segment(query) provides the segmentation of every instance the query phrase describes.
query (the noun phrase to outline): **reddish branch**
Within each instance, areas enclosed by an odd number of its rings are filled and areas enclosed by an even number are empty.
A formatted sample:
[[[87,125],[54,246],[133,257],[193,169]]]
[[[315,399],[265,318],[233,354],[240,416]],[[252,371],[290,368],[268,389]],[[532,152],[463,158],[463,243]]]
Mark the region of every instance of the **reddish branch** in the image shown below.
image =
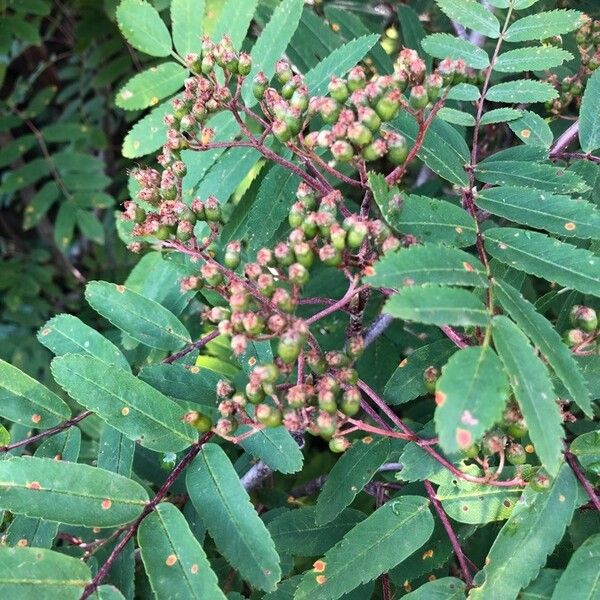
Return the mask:
[[[219,330],[215,330],[202,338],[188,345],[181,350],[169,356],[162,361],[163,363],[170,364],[185,356],[194,350],[201,349],[211,341],[220,335]]]
[[[596,510],[600,512],[600,499],[595,489],[585,476],[575,456],[569,451],[565,451],[565,457],[569,465],[573,471],[576,477],[586,492]]]

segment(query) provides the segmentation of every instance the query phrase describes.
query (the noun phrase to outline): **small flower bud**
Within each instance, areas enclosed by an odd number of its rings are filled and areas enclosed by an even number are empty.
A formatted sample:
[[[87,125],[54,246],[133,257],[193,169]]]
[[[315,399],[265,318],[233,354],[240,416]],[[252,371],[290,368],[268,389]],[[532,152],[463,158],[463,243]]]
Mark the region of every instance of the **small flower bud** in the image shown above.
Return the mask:
[[[320,248],[319,253],[319,258],[325,265],[337,267],[337,266],[341,265],[343,259],[342,252],[331,245],[327,244]]]
[[[255,416],[258,422],[270,428],[281,425],[283,415],[280,409],[264,404],[260,404],[256,407]]]
[[[331,151],[333,156],[336,161],[341,162],[348,162],[353,159],[354,152],[352,146],[348,142],[341,140],[337,140],[331,147]]]
[[[365,87],[366,83],[366,75],[364,70],[361,66],[357,66],[352,68],[348,74],[347,83],[349,90],[353,92],[357,90]]]
[[[348,87],[343,79],[333,76],[328,86],[328,91],[331,97],[340,103],[344,103],[348,98],[350,94]]]
[[[351,442],[346,437],[342,436],[334,436],[329,441],[329,448],[332,452],[337,453],[343,453],[351,446]]]

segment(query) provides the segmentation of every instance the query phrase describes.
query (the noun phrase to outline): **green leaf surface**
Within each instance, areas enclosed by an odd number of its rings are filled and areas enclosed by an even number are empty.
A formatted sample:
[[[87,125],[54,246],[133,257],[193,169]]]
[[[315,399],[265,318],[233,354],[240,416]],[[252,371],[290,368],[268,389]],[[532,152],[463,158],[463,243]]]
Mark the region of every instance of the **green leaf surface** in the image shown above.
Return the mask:
[[[575,455],[583,467],[588,471],[596,475],[600,475],[600,431],[591,431],[578,436],[571,444],[569,449],[571,453]]]
[[[565,195],[557,195],[530,188],[511,186],[504,186],[485,189],[477,193],[476,202],[479,207],[495,215],[500,216],[517,223],[544,230],[560,235],[585,239],[600,239],[600,212],[594,204],[580,198],[575,199]]]
[[[206,599],[225,600],[225,594],[220,590],[217,578],[202,547],[191,531],[182,513],[172,504],[164,502],[158,505],[154,511],[144,518],[138,530],[138,539],[142,560],[156,600],[202,600]]]
[[[161,57],[168,56],[171,51],[171,39],[168,29],[153,6],[144,0],[122,0],[117,9],[116,14],[118,24],[121,31],[131,46],[149,55]]]
[[[15,513],[75,525],[82,525],[90,527],[113,527],[133,521],[141,512],[148,500],[148,495],[141,485],[122,476],[88,465],[37,457],[12,457],[0,462],[0,506]]]
[[[202,39],[204,20],[205,8],[205,0],[172,0],[170,7],[171,20],[173,41],[175,48],[181,57],[185,58],[185,54],[192,53],[201,54]]]
[[[448,339],[441,339],[417,349],[404,359],[400,363],[385,386],[384,397],[387,403],[394,405],[408,402],[427,393],[423,376],[425,369],[430,366],[440,369],[458,348]]]
[[[131,476],[133,461],[135,450],[135,443],[119,431],[109,425],[105,425],[102,431],[98,444],[98,448],[97,467],[123,475],[127,477]]]
[[[389,298],[384,307],[384,312],[400,319],[435,325],[455,325],[460,326],[473,325],[486,326],[489,321],[489,315],[483,303],[473,294],[467,290],[435,286],[405,287]]]
[[[540,571],[540,572],[537,578],[523,590],[519,594],[519,600],[550,600],[554,589],[563,571],[557,569],[545,568]]]
[[[492,334],[494,344],[507,373],[515,397],[527,424],[530,437],[540,460],[551,475],[557,475],[562,459],[561,445],[564,434],[561,415],[549,376],[547,368],[537,355],[523,332],[505,316],[498,316],[493,319]]]
[[[0,359],[0,416],[17,423],[30,427],[41,429],[47,429],[53,427],[66,420],[71,416],[71,411],[66,403],[44,386],[12,365]]]
[[[521,589],[534,579],[552,551],[562,538],[576,508],[579,504],[577,481],[568,465],[563,464],[551,488],[547,491],[535,492],[530,487],[525,490],[521,500],[516,505],[512,514],[496,538],[486,558],[486,565],[476,577],[476,586],[470,593],[471,600],[514,600]]]
[[[328,551],[314,569],[306,573],[295,595],[295,600],[336,600],[362,583],[369,582],[398,564],[426,542],[433,532],[434,522],[429,509],[429,501],[424,498],[416,496],[405,496],[387,503],[353,528],[338,544]]]
[[[133,126],[123,140],[122,149],[122,153],[125,158],[137,158],[151,153],[157,150],[163,145],[167,128],[163,121],[165,114],[172,110],[170,101],[167,100],[151,111]]]
[[[467,127],[476,125],[475,117],[469,113],[447,107],[443,107],[438,112],[438,117],[446,122]]]
[[[531,145],[539,145],[545,148],[550,148],[553,141],[553,134],[549,126],[543,118],[531,111],[522,111],[522,117],[510,122],[509,126],[514,133],[526,144]]]
[[[130,370],[129,364],[119,349],[105,337],[73,315],[65,314],[60,314],[49,320],[37,333],[37,339],[52,352],[58,356],[69,353],[74,354],[85,354],[93,356],[107,363],[118,366],[128,371]]]
[[[466,586],[464,582],[459,579],[452,577],[444,577],[426,583],[403,597],[406,600],[462,600],[465,598]]]
[[[484,267],[476,257],[458,249],[428,244],[411,246],[405,249],[387,253],[373,265],[375,273],[364,280],[373,286],[397,289],[406,286],[430,284],[451,285],[461,285],[479,287],[488,285]]]
[[[475,175],[478,180],[487,183],[499,185],[508,185],[530,187],[555,193],[569,193],[584,192],[588,189],[583,179],[574,172],[556,168],[551,165],[535,163],[517,160],[507,160],[489,159],[479,164],[475,169]]]
[[[573,55],[568,51],[549,46],[537,46],[510,50],[499,55],[494,65],[494,70],[499,72],[508,73],[518,73],[526,71],[537,71],[546,70],[560,66],[565,62],[573,59]]]
[[[552,596],[552,600],[559,600],[563,598],[569,598],[569,600],[594,600],[600,597],[600,571],[597,567],[600,563],[600,534],[595,534],[588,538],[580,547],[576,549],[555,588]]]
[[[452,356],[443,368],[441,376],[437,382],[435,397],[437,407],[435,411],[435,423],[442,449],[450,453],[469,448],[481,438],[501,417],[509,394],[509,384],[501,363],[496,354],[489,346],[478,346],[461,349]]]
[[[185,449],[197,440],[197,432],[192,426],[182,422],[184,411],[180,406],[143,381],[123,370],[113,369],[107,378],[107,364],[93,357],[78,355],[66,355],[53,360],[51,366],[54,378],[71,396],[110,425],[128,437],[143,446],[158,451],[175,452]]]
[[[583,96],[579,118],[579,138],[583,152],[592,152],[600,147],[600,71],[595,71],[587,81],[585,91]]]
[[[522,79],[513,81],[500,83],[493,86],[489,89],[486,95],[486,99],[493,102],[514,103],[525,103],[544,102],[558,98],[558,93],[554,87],[548,83],[535,80]]]
[[[520,42],[534,40],[542,40],[550,37],[564,34],[574,30],[581,26],[584,20],[584,15],[580,11],[561,9],[545,12],[540,12],[526,16],[518,20],[511,25],[506,32],[505,36],[505,40],[509,42]]]
[[[101,281],[88,282],[85,293],[86,299],[91,307],[113,324],[136,340],[148,346],[162,350],[175,350],[192,341],[185,328],[173,313],[158,303],[124,286]]]
[[[447,33],[437,33],[425,37],[421,42],[422,48],[429,54],[435,58],[442,59],[449,58],[455,60],[464,60],[467,66],[477,69],[484,69],[489,66],[489,58],[486,52],[482,49],[468,41],[454,36]]]
[[[279,561],[273,542],[264,524],[256,512],[232,465],[223,450],[215,444],[206,444],[188,469],[186,479],[188,492],[195,509],[203,520],[219,551],[239,573],[241,577],[248,581],[253,586],[266,591],[274,590],[281,576]]]
[[[85,587],[91,580],[91,573],[89,567],[79,559],[46,549],[17,547],[13,548],[0,545],[0,595],[4,598],[36,598],[36,600],[78,600]]]
[[[268,524],[269,531],[279,552],[288,553],[294,556],[319,556],[323,554],[339,541],[357,524],[366,518],[363,512],[352,509],[344,509],[334,520],[322,525],[317,525],[315,520],[316,514],[316,507],[309,506],[286,512],[276,518]]]
[[[136,110],[154,106],[162,99],[173,94],[181,89],[188,72],[183,66],[173,61],[168,61],[141,72],[132,77],[118,92],[115,99],[117,106],[126,110]]]
[[[451,20],[459,23],[465,27],[471,29],[491,38],[498,38],[500,34],[500,24],[498,20],[492,12],[474,0],[435,0],[439,7]]]
[[[549,237],[541,233],[506,227],[487,230],[485,236],[485,248],[495,258],[513,268],[530,273],[569,288],[600,296],[600,259],[589,251]]]
[[[450,89],[446,98],[450,100],[465,101],[477,101],[480,97],[480,92],[478,88],[472,84],[460,83]]]
[[[351,447],[344,453],[332,468],[317,500],[315,517],[316,525],[323,525],[332,521],[348,506],[374,476],[378,469],[387,459],[392,449],[390,438],[366,436],[360,439],[355,440]]]
[[[592,409],[589,392],[586,387],[586,383],[578,365],[569,349],[564,343],[556,330],[548,320],[536,310],[532,304],[522,296],[518,290],[501,280],[495,279],[495,286],[494,293],[504,309],[530,339],[540,351],[568,391],[573,399],[586,414],[591,415]]]
[[[488,111],[484,114],[480,121],[480,126],[491,124],[513,121],[521,117],[523,111],[509,108],[501,108]]]
[[[225,35],[229,36],[235,49],[239,49],[242,43],[245,38],[258,4],[258,0],[226,0],[216,23],[210,35],[212,39],[219,41]]]

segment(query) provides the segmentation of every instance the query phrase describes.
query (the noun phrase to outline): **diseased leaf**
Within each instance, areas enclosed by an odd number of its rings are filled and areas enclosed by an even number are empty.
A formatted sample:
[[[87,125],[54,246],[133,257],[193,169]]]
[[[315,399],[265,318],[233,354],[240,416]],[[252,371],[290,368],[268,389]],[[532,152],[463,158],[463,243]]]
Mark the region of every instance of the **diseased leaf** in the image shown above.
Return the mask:
[[[375,273],[364,280],[373,286],[398,289],[405,286],[432,284],[449,285],[461,285],[479,287],[488,285],[484,267],[476,257],[462,250],[429,244],[423,245],[413,245],[408,248],[385,254],[380,260],[373,265]]]
[[[138,541],[144,566],[156,600],[203,600],[208,598],[216,600],[226,599],[225,594],[220,590],[217,578],[200,543],[196,540],[183,515],[173,504],[165,502],[159,504],[154,511],[144,518],[138,530]]]
[[[564,34],[574,30],[581,26],[584,21],[584,14],[578,11],[561,9],[545,12],[539,12],[522,18],[513,23],[506,32],[504,39],[509,42],[520,42],[532,40],[540,40],[555,36]]]
[[[175,48],[181,57],[185,58],[186,54],[191,53],[201,54],[201,52],[205,7],[205,0],[172,0],[170,8],[173,40]]]
[[[110,425],[141,445],[157,451],[176,452],[185,449],[197,440],[197,432],[192,426],[182,422],[185,411],[177,404],[146,383],[124,370],[113,369],[109,378],[106,363],[89,356],[71,354],[53,359],[51,366],[54,378],[71,396]]]
[[[587,81],[586,86],[581,105],[579,120],[579,138],[583,152],[592,152],[600,147],[600,72],[595,70]]]
[[[156,302],[124,286],[101,281],[88,282],[85,293],[86,300],[96,311],[117,327],[138,341],[148,346],[163,350],[175,350],[190,342],[191,338],[185,328],[173,313]]]
[[[460,326],[473,325],[486,326],[489,321],[489,314],[483,303],[474,295],[470,292],[465,290],[438,286],[405,287],[388,299],[384,307],[384,312],[400,319],[435,325],[456,325]]]
[[[561,414],[546,366],[538,357],[523,332],[505,316],[498,316],[493,319],[492,334],[494,344],[507,373],[514,394],[525,420],[538,457],[551,475],[556,475],[560,467],[562,458],[561,443],[564,436]]]
[[[378,468],[387,460],[392,448],[390,438],[366,436],[355,441],[352,445],[340,458],[332,469],[317,499],[315,519],[317,525],[322,525],[330,522],[334,519],[349,505],[376,473]]]
[[[459,579],[451,577],[443,577],[443,578],[428,582],[422,585],[412,592],[402,597],[407,600],[462,600],[465,598],[466,586],[464,582]]]
[[[14,422],[30,427],[41,429],[47,429],[53,427],[66,420],[71,416],[71,412],[67,404],[44,386],[15,367],[0,359],[0,416]]]
[[[600,297],[600,259],[589,251],[549,237],[541,233],[506,227],[487,230],[485,236],[485,248],[495,258],[513,268],[527,272],[564,286],[595,295]]]
[[[549,126],[543,118],[531,111],[522,111],[522,117],[510,122],[509,126],[514,133],[526,144],[531,145],[539,145],[545,148],[550,148],[553,141],[553,134]]]
[[[113,527],[133,521],[142,511],[148,500],[148,495],[141,485],[122,476],[88,465],[37,457],[13,457],[0,461],[0,506],[15,513],[69,524],[93,527]]]
[[[592,409],[589,392],[586,387],[586,383],[578,365],[569,349],[563,342],[559,334],[547,319],[542,315],[514,288],[502,280],[496,279],[494,293],[504,309],[538,348],[577,404],[588,415],[592,415]]]
[[[116,105],[126,110],[136,110],[154,106],[162,99],[180,90],[188,73],[186,69],[174,61],[169,61],[148,69],[132,77],[120,90],[116,96]]]
[[[501,417],[509,394],[509,384],[501,363],[496,354],[489,346],[478,346],[461,349],[453,355],[442,369],[442,373],[436,385],[435,399],[437,406],[435,413],[436,430],[439,436],[440,445],[447,453],[469,448],[481,438]]]
[[[482,49],[468,41],[446,33],[437,33],[425,37],[421,42],[422,48],[429,54],[435,58],[442,59],[449,58],[455,60],[464,60],[467,66],[477,69],[484,69],[489,66],[489,58],[486,52]]]
[[[424,498],[416,496],[405,496],[393,500],[385,504],[356,526],[335,546],[325,553],[323,559],[315,562],[312,570],[306,573],[295,595],[295,600],[335,600],[362,584],[370,581],[397,565],[425,543],[433,533],[434,521],[429,509],[429,501]]]
[[[475,577],[475,588],[471,590],[470,597],[474,600],[513,600],[521,589],[534,579],[552,551],[562,538],[575,510],[579,504],[577,481],[568,465],[563,463],[550,490],[539,492],[533,491],[530,487],[526,489],[521,499],[516,505],[510,517],[496,538],[486,558],[486,566]]]
[[[154,109],[141,119],[135,123],[123,140],[122,149],[122,153],[125,158],[137,158],[151,153],[157,150],[163,145],[167,128],[163,120],[165,115],[172,109],[170,101],[167,100]]]
[[[500,34],[500,24],[498,20],[492,12],[474,0],[435,0],[439,7],[450,19],[459,23],[465,27],[481,33],[490,38],[498,38]]]
[[[57,356],[69,353],[76,354],[88,354],[102,360],[108,364],[113,364],[129,371],[129,364],[119,349],[105,337],[73,315],[61,314],[52,318],[38,331],[37,339]]]
[[[493,86],[489,89],[486,95],[486,99],[493,102],[516,103],[525,103],[544,102],[558,98],[558,93],[554,87],[548,83],[535,80],[522,79],[513,81],[500,83]]]
[[[512,73],[518,73],[526,71],[534,71],[547,70],[561,65],[562,63],[573,59],[573,55],[569,52],[561,49],[549,46],[536,46],[507,51],[499,55],[494,65],[494,70],[499,72]]]
[[[222,449],[214,444],[205,444],[188,469],[186,479],[189,496],[196,510],[203,520],[218,549],[238,572],[241,576],[255,587],[267,591],[274,590],[281,576],[279,561],[271,536],[251,504],[249,496],[242,486],[229,460]]]
[[[149,55],[161,57],[168,56],[171,51],[171,39],[168,29],[153,6],[144,0],[122,0],[117,8],[116,15],[119,28],[131,46]]]
[[[91,582],[91,573],[88,565],[77,558],[46,549],[20,547],[12,548],[5,546],[0,546],[0,595],[5,598],[30,598],[34,597],[39,600],[55,600],[59,597],[63,600],[78,600],[87,584]]]

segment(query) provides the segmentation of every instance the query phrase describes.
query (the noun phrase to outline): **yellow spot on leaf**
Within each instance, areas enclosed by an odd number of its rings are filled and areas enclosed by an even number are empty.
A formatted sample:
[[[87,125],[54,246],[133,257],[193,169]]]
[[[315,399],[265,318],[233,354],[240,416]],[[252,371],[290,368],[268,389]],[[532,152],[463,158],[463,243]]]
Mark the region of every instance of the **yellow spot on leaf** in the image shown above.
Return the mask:
[[[159,101],[158,97],[154,96],[150,99],[150,106],[152,106],[156,105]]]
[[[33,414],[31,418],[32,422],[36,424],[40,423],[42,419],[41,415],[37,414]]]
[[[425,560],[433,557],[434,552],[433,549],[428,549],[430,550],[425,551],[422,556],[422,560]]]
[[[399,364],[399,367],[402,368],[404,368],[408,363],[408,358],[404,358]]]
[[[121,413],[123,416],[127,416],[129,414],[130,410],[128,407],[124,407],[121,411]]]
[[[327,577],[323,575],[319,575],[315,577],[317,584],[322,585],[326,583],[327,579]]]
[[[455,226],[455,230],[458,234],[462,234],[464,230],[463,229],[462,227],[458,226],[456,228]]]
[[[522,129],[520,133],[522,138],[528,139],[531,135],[531,131],[528,129]]]
[[[337,23],[332,23],[331,25],[331,29],[336,33],[340,31],[340,25]]]
[[[366,437],[362,438],[362,443],[367,445],[372,443],[373,441],[373,437],[371,436],[364,436]]]
[[[200,368],[196,366],[192,366],[190,369],[190,372],[194,374],[198,374],[200,372]]]
[[[252,356],[253,357],[250,357],[248,361],[248,365],[252,367],[256,364],[257,360],[256,357]]]
[[[438,578],[433,574],[428,577],[428,581],[434,581]]]
[[[403,587],[406,592],[408,593],[412,591],[412,586],[409,580],[405,580],[404,584],[403,582]]]
[[[191,573],[193,574],[197,574],[199,569],[198,565],[197,564],[193,564],[190,569]]]
[[[571,231],[575,230],[576,226],[575,224],[571,222],[567,222],[564,226],[566,230]]]
[[[117,285],[116,288],[119,293],[124,293],[125,291],[125,286],[121,285]]]
[[[42,330],[41,334],[44,336],[48,335],[51,331],[51,329],[50,328],[46,328]]]
[[[474,267],[469,263],[467,262],[463,262],[463,266],[466,271],[468,272],[472,272],[474,271]]]
[[[24,538],[22,538],[17,542],[17,546],[21,547],[25,547],[28,546],[28,540]]]
[[[174,554],[170,554],[166,559],[165,563],[166,563],[167,566],[173,566],[177,561],[177,556]]]
[[[326,566],[326,562],[322,560],[318,560],[313,563],[313,568],[316,573],[323,573],[325,570]]]
[[[447,395],[441,391],[440,390],[436,390],[435,395],[435,402],[437,406],[442,406],[445,402],[447,398]]]
[[[110,509],[112,505],[112,501],[109,499],[105,499],[101,502],[101,506],[103,510],[108,510]]]
[[[525,447],[525,451],[530,454],[534,452],[534,446],[531,444],[527,444]]]
[[[34,481],[27,483],[26,486],[29,489],[35,490],[39,490],[42,488],[41,487],[40,483],[36,481]]]
[[[562,503],[563,501],[564,503],[566,499],[564,495],[560,495],[559,497],[559,501]]]

